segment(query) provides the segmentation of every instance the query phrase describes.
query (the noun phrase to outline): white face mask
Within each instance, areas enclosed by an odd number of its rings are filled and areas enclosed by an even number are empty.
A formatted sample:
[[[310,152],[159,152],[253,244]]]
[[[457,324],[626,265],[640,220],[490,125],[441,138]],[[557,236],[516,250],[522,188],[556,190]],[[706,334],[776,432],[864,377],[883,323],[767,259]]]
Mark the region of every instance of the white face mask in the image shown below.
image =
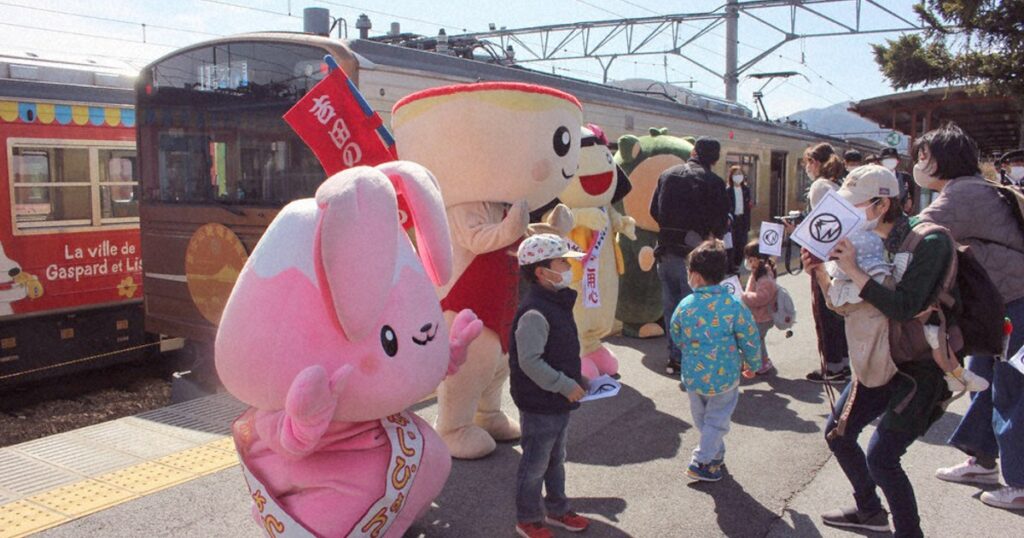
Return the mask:
[[[548,281],[555,289],[563,289],[568,287],[571,285],[573,277],[573,272],[571,268],[562,272],[558,272],[550,269],[546,269],[547,273],[555,275],[559,275],[560,280],[556,281]]]
[[[734,185],[739,185],[743,180],[743,175],[732,175],[731,178]]]
[[[932,164],[932,161],[918,161],[913,170],[913,174],[915,183],[924,188],[935,190],[935,186],[939,179],[933,175],[936,167]]]
[[[1024,177],[1024,166],[1011,166],[1008,173],[1009,177],[1016,181],[1021,181]]]
[[[883,166],[891,171],[895,170],[899,162],[898,158],[887,158],[880,161]]]
[[[871,231],[875,229],[879,223],[881,218],[881,215],[873,219],[869,219],[867,213],[868,208],[872,207],[875,204],[873,204],[863,208],[857,208],[860,213],[863,219],[864,219],[860,226],[860,230],[865,231]]]

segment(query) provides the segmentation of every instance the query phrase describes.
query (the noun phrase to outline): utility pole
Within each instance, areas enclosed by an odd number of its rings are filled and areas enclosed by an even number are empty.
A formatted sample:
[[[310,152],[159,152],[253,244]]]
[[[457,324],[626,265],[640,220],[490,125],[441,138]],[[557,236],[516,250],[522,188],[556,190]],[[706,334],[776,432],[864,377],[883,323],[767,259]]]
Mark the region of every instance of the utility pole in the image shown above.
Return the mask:
[[[725,21],[726,27],[726,62],[724,78],[725,86],[725,99],[731,102],[736,102],[738,85],[739,80],[738,73],[738,0],[727,0],[726,5]]]

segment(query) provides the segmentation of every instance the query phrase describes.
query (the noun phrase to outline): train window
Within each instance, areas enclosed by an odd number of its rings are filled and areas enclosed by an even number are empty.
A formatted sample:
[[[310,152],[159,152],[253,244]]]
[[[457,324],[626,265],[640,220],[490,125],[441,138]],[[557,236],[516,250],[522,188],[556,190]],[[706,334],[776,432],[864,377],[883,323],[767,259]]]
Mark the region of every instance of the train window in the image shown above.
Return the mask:
[[[17,230],[22,231],[61,227],[85,227],[138,222],[137,180],[135,174],[135,151],[129,147],[119,148],[96,147],[82,141],[68,141],[66,146],[62,143],[45,143],[28,140],[10,140],[10,177],[13,194],[12,210]]]
[[[198,203],[282,205],[293,199],[312,196],[324,177],[323,169],[311,151],[282,119],[283,114],[324,75],[319,68],[325,51],[314,47],[268,43],[242,42],[190,50],[159,63],[142,76],[152,84],[152,93],[139,96],[138,118],[141,148],[147,156],[142,171],[143,194],[147,200],[168,203]]]
[[[138,179],[135,150],[115,149],[103,149],[98,151],[99,169],[101,219],[106,223],[111,222],[118,222],[122,219],[137,219],[139,215]]]

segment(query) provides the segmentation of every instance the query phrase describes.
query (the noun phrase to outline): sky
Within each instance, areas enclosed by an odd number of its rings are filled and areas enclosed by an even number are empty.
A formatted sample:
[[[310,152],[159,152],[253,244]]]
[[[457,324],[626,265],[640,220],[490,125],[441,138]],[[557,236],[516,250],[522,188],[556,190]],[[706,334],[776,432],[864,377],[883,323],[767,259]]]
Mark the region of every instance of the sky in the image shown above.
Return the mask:
[[[100,59],[117,59],[137,68],[179,47],[220,36],[262,30],[302,31],[302,8],[323,7],[347,21],[349,35],[356,38],[355,19],[364,12],[372,20],[371,36],[387,32],[391,22],[400,22],[402,31],[435,36],[442,27],[449,35],[487,30],[489,23],[510,28],[709,11],[723,5],[725,0],[501,0],[353,0],[344,2],[315,0],[0,0],[0,50],[60,54],[90,55]],[[785,44],[741,76],[737,100],[754,109],[752,95],[765,81],[745,78],[747,74],[795,70],[802,75],[773,81],[764,89],[764,103],[772,120],[802,110],[894,93],[874,63],[871,44],[898,37],[897,33],[799,39]],[[723,26],[689,44],[682,52],[691,61],[669,54],[617,58],[609,69],[609,79],[644,78],[678,83],[710,96],[724,97],[724,82],[695,63],[722,73],[725,65],[725,31]],[[740,65],[781,40],[781,33],[756,20],[754,16],[781,27],[789,27],[789,7],[753,11],[753,15],[739,14],[739,61]],[[532,68],[599,82],[603,71],[596,59],[525,64]],[[906,25],[865,1],[861,5],[861,28],[880,29]],[[797,33],[842,32],[842,27],[812,14],[797,9]],[[852,26],[856,18],[856,0],[812,6],[821,14]],[[911,8],[916,0],[886,0],[878,2],[910,21],[918,22]],[[682,27],[688,39],[701,28],[699,21]],[[651,46],[668,47],[668,36],[655,38]],[[523,41],[540,43],[536,36],[523,36]]]

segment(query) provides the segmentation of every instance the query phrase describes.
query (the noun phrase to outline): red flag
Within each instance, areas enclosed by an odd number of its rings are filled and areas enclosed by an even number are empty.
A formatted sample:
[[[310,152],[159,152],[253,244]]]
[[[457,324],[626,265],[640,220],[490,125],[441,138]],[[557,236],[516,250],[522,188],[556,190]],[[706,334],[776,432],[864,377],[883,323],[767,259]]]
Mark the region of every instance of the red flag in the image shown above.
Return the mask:
[[[397,159],[394,142],[377,113],[372,110],[354,85],[340,68],[333,69],[284,115],[284,119],[312,150],[329,176],[342,170],[362,165],[371,166]]]

